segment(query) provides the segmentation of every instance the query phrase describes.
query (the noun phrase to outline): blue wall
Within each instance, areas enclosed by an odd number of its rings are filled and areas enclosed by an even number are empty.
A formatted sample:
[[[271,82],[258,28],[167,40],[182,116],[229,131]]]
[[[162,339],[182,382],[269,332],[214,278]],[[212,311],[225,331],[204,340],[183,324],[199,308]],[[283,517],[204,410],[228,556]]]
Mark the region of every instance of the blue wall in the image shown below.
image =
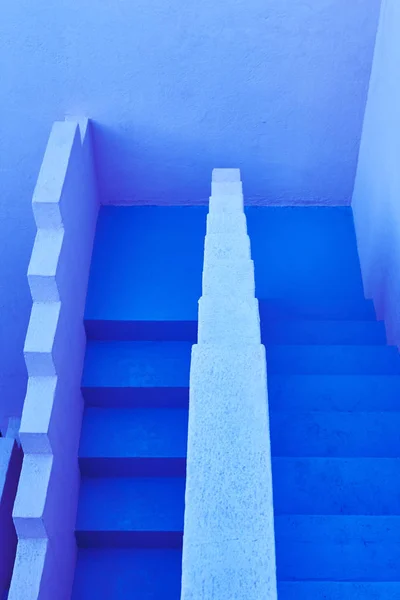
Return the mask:
[[[353,201],[353,209],[360,257],[366,294],[374,300],[378,316],[385,319],[389,343],[400,345],[400,135],[400,80],[399,76],[400,54],[400,4],[398,0],[383,0],[382,9],[362,137]]]
[[[52,122],[69,114],[87,115],[93,119],[98,177],[104,202],[181,203],[206,202],[212,166],[240,166],[248,202],[298,202],[349,203],[352,189],[380,0],[233,0],[227,1],[129,0],[65,0],[55,8],[53,0],[15,0],[3,8],[0,29],[1,82],[0,97],[2,128],[0,138],[0,327],[1,401],[21,406],[25,373],[21,351],[31,303],[25,276],[34,234],[30,205],[33,188]]]

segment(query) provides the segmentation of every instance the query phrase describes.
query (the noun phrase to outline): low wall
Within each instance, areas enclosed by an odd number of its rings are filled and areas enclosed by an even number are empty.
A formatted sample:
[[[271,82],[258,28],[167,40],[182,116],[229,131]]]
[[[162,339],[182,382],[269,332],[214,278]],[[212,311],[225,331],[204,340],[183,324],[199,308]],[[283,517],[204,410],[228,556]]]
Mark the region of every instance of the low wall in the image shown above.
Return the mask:
[[[24,349],[29,378],[20,429],[20,438],[24,453],[24,458],[13,515],[18,537],[17,556],[8,600],[67,600],[70,596],[76,556],[74,530],[79,484],[78,451],[83,405],[80,388],[85,346],[83,319],[88,277],[98,209],[96,178],[93,165],[90,123],[86,120],[54,122],[33,197],[33,209],[37,231],[28,271],[28,277],[33,303]]]
[[[243,197],[239,171],[235,169],[216,169],[213,173],[212,189],[205,242],[202,297],[199,302],[198,343],[193,347],[191,360],[189,418],[181,600],[231,600],[245,598],[249,600],[276,600],[275,554],[272,485],[265,349],[261,344],[258,302],[255,297],[254,267],[250,254],[250,245],[243,208]]]

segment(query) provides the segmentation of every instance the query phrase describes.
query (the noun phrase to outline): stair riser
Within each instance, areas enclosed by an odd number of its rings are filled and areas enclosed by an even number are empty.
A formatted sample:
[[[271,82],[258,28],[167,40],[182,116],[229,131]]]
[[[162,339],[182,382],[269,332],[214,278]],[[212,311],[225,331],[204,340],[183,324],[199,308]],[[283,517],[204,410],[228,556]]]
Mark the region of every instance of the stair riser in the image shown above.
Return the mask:
[[[134,532],[130,531],[84,531],[80,530],[75,533],[78,547],[83,548],[130,548],[153,549],[182,549],[183,537],[183,532],[178,532],[174,531],[170,532],[166,531],[161,532],[147,531]]]
[[[294,321],[290,322],[274,321],[261,322],[261,330],[262,342],[266,345],[291,345],[295,344],[302,345],[386,345],[386,337],[383,323],[373,322],[310,321]]]
[[[80,469],[82,476],[93,477],[175,477],[186,477],[186,458],[134,458],[130,457],[122,458],[86,458],[79,458]]]
[[[267,362],[268,374],[317,374],[358,375],[400,375],[400,356],[396,348],[392,347],[366,346],[268,346],[267,350]]]
[[[89,387],[83,386],[82,393],[87,406],[129,408],[188,408],[189,400],[189,387],[120,387]]]

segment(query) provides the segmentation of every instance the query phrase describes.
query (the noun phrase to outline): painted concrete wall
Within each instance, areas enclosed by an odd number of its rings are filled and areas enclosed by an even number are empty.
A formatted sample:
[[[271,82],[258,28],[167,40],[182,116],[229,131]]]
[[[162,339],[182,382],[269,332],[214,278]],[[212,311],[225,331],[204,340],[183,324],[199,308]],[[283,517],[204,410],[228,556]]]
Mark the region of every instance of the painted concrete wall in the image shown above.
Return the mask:
[[[243,205],[242,186],[239,169],[215,169],[213,173],[212,192],[205,239],[202,294],[199,304],[198,327],[198,343],[192,347],[190,374],[190,389],[181,600],[205,600],[216,598],[221,600],[260,599],[276,600],[276,576],[272,484],[265,348],[261,345],[259,309],[255,293],[254,266],[251,256]]]
[[[20,413],[26,385],[26,372],[21,353],[30,310],[30,297],[25,275],[35,231],[29,204],[52,122],[69,114],[87,115],[94,120],[94,139],[102,195],[105,202],[183,203],[208,201],[208,179],[211,168],[236,163],[244,175],[246,199],[252,202],[309,202],[348,203],[351,193],[380,0],[238,0],[186,2],[175,0],[116,0],[65,0],[55,8],[52,0],[16,0],[3,7],[0,22],[0,103],[2,114],[0,129],[0,390],[2,413]]]
[[[353,198],[353,208],[357,238],[366,296],[374,299],[378,317],[385,319],[388,338],[389,342],[400,346],[400,137],[400,81],[399,76],[400,54],[400,3],[396,0],[383,0],[367,106],[366,111],[356,179]]]
[[[83,408],[81,380],[85,346],[83,319],[86,293],[98,207],[97,188],[93,166],[90,124],[85,121],[55,122],[51,133],[33,198],[33,207],[37,231],[28,271],[28,277],[33,303],[25,344],[25,359],[29,376],[27,393],[25,398],[19,434],[24,453],[22,469],[13,514],[18,540],[17,554],[9,596],[9,600],[55,600],[66,600],[70,597],[76,554],[74,531],[80,475],[78,464],[78,448]]]

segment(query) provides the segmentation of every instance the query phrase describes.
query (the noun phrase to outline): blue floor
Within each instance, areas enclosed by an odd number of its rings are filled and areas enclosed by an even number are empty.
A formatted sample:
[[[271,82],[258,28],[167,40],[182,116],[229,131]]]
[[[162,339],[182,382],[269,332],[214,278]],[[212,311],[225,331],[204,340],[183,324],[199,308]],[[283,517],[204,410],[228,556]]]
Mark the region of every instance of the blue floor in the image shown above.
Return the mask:
[[[400,360],[396,349],[386,346],[384,325],[376,321],[373,305],[364,299],[351,212],[349,208],[248,208],[247,215],[255,264],[257,295],[259,299],[263,342],[266,346],[273,463],[275,520],[279,600],[400,600]],[[183,526],[190,350],[197,337],[197,303],[200,296],[206,208],[103,207],[100,214],[94,250],[85,319],[88,342],[82,384],[85,406],[79,458],[82,478],[76,528],[79,551],[72,600],[179,600]]]

